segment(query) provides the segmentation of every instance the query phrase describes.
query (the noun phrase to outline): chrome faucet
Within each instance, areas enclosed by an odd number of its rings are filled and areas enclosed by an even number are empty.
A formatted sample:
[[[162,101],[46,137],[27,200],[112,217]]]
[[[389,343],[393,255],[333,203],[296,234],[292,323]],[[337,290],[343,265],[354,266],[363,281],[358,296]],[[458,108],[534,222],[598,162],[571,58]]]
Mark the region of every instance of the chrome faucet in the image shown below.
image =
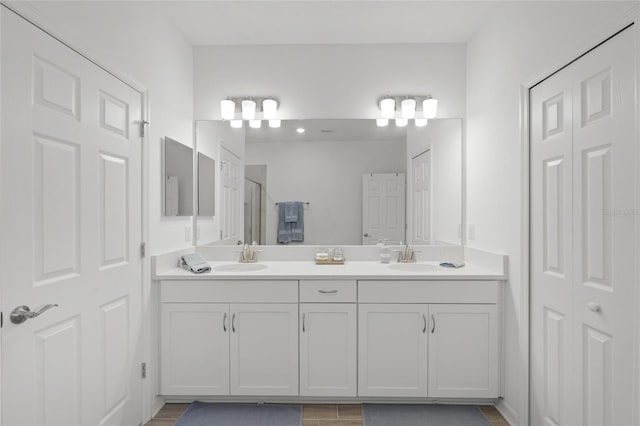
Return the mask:
[[[393,251],[398,253],[398,257],[397,262],[400,263],[415,263],[416,261],[415,255],[416,251],[414,251],[412,245],[408,244],[404,247],[404,249],[397,250],[393,250]]]
[[[248,244],[244,244],[243,248],[240,252],[240,256],[239,263],[254,263],[258,262],[257,252],[258,253],[262,251],[255,249],[256,244],[255,242],[250,245]]]

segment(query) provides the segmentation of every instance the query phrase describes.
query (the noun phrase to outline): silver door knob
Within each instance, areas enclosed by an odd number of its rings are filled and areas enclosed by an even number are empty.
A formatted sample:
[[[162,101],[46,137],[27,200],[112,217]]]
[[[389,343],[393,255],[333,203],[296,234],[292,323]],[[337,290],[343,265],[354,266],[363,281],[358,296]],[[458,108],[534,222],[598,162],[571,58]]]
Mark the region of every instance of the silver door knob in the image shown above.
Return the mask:
[[[588,303],[588,308],[593,312],[600,313],[601,311],[601,306],[593,302],[589,302],[591,303]]]
[[[37,311],[31,311],[29,307],[24,305],[16,307],[10,314],[10,319],[13,324],[20,324],[24,322],[29,319],[34,318],[40,315],[50,309],[59,306],[58,304],[47,304]]]

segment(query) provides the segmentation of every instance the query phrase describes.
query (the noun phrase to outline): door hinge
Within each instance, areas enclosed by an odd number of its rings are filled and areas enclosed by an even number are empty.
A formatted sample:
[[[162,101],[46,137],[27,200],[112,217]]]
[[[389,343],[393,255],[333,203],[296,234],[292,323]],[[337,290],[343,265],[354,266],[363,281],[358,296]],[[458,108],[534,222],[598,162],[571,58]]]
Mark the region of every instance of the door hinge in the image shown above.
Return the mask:
[[[143,241],[140,245],[140,252],[141,258],[145,258],[146,254],[146,243],[144,242]]]
[[[146,125],[150,124],[148,123],[150,122],[146,120],[142,120],[140,123],[140,137],[144,137],[146,133]]]
[[[147,371],[146,364],[144,361],[142,364],[141,362],[141,377],[142,379],[146,379],[147,375]]]

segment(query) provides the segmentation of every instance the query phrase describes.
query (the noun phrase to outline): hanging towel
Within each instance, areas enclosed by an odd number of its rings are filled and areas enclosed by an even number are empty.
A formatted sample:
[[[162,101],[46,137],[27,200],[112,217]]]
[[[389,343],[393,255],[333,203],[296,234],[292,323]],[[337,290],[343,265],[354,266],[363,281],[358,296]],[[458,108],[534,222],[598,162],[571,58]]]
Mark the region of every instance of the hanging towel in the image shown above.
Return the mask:
[[[295,206],[295,210],[297,211],[297,220],[294,222],[289,222],[291,233],[291,240],[294,242],[304,242],[304,204],[301,202],[292,202]]]
[[[285,221],[285,203],[280,203],[279,206],[278,223],[277,236],[277,240],[278,244],[287,244],[291,242],[291,237],[290,224]]]
[[[298,221],[298,207],[297,202],[284,202],[286,203],[281,203],[284,205],[285,209],[285,222],[289,223]]]
[[[304,220],[303,216],[304,212],[304,204],[301,202],[284,202],[279,204],[278,221],[277,240],[279,244],[288,244],[292,242],[304,242]]]

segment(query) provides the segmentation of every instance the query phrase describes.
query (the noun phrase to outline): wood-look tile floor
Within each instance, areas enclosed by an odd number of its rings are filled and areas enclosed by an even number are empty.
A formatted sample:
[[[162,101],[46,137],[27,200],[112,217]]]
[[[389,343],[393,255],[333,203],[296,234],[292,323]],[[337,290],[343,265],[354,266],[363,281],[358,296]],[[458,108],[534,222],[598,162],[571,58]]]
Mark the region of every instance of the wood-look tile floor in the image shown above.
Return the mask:
[[[362,426],[362,414],[360,405],[337,405],[303,404],[303,422],[302,426]],[[189,404],[167,403],[163,407],[153,419],[146,424],[146,426],[172,426],[180,415],[185,411]],[[507,422],[493,406],[480,406],[481,410],[492,426],[510,426]]]

